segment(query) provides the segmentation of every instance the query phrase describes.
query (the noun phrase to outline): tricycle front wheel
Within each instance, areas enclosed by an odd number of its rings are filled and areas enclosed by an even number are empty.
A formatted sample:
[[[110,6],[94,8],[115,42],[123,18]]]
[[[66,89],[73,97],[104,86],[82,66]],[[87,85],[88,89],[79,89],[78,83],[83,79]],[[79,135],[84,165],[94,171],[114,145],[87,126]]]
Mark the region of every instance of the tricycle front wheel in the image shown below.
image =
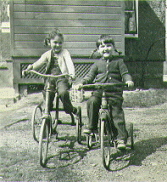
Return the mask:
[[[48,145],[49,143],[49,132],[50,134],[49,121],[48,123],[47,119],[43,119],[43,120],[40,132],[39,143],[39,153],[40,165],[43,167],[45,167],[47,162]]]
[[[40,129],[42,124],[42,109],[40,105],[37,105],[34,109],[32,116],[31,122],[32,126],[32,131],[33,137],[36,142],[39,142]]]
[[[100,140],[101,142],[102,159],[103,165],[106,169],[109,169],[110,161],[110,155],[111,139],[111,135],[109,129],[109,127],[107,127],[107,121],[103,120],[101,120],[101,136],[100,138],[102,139]]]

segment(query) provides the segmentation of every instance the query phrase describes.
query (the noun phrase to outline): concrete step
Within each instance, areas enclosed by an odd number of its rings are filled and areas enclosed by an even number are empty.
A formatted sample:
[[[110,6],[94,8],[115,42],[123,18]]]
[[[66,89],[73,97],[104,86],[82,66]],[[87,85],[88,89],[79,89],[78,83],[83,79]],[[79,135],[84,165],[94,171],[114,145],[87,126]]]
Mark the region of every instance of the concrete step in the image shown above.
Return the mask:
[[[0,105],[4,105],[7,106],[11,104],[16,103],[20,98],[19,94],[16,94],[14,89],[10,87],[6,87],[4,88],[0,88]]]

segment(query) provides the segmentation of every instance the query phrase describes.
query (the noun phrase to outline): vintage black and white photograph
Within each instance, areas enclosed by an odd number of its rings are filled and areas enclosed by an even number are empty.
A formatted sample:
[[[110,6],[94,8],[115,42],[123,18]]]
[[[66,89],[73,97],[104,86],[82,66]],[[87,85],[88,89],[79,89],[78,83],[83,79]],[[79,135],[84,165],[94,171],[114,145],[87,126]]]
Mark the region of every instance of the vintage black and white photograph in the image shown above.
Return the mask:
[[[167,181],[167,35],[166,31],[167,25],[167,0],[0,0],[0,181],[45,181],[68,182],[162,182]]]

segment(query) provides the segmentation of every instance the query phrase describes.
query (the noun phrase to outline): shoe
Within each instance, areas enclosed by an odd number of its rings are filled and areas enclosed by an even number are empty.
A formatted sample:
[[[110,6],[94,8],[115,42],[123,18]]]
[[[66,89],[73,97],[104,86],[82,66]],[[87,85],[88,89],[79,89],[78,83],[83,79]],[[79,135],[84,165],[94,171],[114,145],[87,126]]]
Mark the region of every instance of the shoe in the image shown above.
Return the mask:
[[[125,146],[124,140],[117,140],[117,149],[121,150],[125,150],[126,148],[126,144]]]
[[[56,128],[53,128],[52,130],[52,134],[57,135],[57,131]]]
[[[92,132],[93,131],[87,128],[86,127],[83,131],[84,134],[91,134]]]

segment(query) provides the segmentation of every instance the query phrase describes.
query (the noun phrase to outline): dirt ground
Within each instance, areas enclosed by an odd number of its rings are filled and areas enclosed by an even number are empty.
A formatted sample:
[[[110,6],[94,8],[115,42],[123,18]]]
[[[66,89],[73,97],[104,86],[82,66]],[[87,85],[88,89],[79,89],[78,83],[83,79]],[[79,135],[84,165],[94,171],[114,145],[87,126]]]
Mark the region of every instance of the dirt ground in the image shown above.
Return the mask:
[[[135,149],[120,153],[120,160],[115,164],[111,163],[109,172],[102,166],[101,152],[98,144],[94,146],[92,150],[89,150],[86,145],[85,136],[83,135],[81,144],[77,143],[75,135],[75,126],[67,125],[58,125],[59,141],[51,141],[49,149],[49,159],[46,168],[41,167],[39,163],[38,150],[38,143],[33,140],[31,126],[31,118],[32,112],[36,104],[39,102],[40,94],[32,94],[27,97],[22,99],[17,103],[6,108],[1,106],[0,119],[0,137],[0,181],[60,181],[64,182],[69,181],[91,181],[89,182],[98,181],[139,181],[154,182],[167,181],[167,103],[147,108],[124,108],[126,120],[127,123],[132,122],[134,125],[134,135]],[[80,104],[74,104],[77,105],[82,105],[83,122],[87,124],[86,111],[86,103]],[[60,117],[66,122],[70,122],[70,117],[62,112]]]

